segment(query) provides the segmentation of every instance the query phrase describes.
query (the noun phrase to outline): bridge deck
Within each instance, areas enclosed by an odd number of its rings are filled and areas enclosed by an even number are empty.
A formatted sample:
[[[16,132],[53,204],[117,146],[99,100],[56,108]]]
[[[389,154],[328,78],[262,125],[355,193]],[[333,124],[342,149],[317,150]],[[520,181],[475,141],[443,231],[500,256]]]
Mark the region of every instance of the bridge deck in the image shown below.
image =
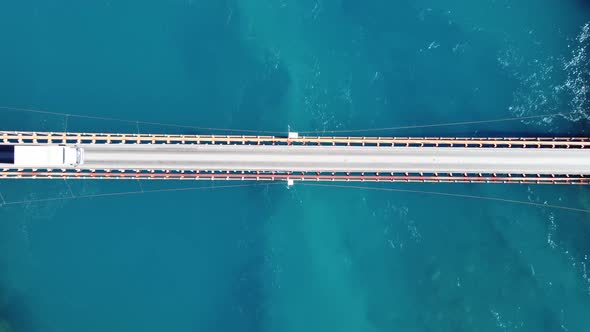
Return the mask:
[[[448,173],[557,174],[590,175],[590,149],[567,149],[505,148],[499,149],[487,148],[411,147],[309,146],[237,145],[122,144],[81,144],[85,154],[85,163],[75,169],[178,170],[241,171],[310,172],[409,172]],[[9,166],[0,164],[1,169]],[[28,168],[25,164],[18,168]]]
[[[189,180],[258,180],[431,182],[590,184],[590,137],[494,137],[490,138],[464,137],[351,137],[308,136],[290,137],[230,135],[185,135],[39,132],[0,131],[0,147],[5,147],[0,157],[0,179],[50,179],[61,178],[84,179],[166,179]],[[59,145],[83,147],[85,153],[84,164],[77,166],[65,163],[57,165],[29,165],[12,162],[10,145]]]

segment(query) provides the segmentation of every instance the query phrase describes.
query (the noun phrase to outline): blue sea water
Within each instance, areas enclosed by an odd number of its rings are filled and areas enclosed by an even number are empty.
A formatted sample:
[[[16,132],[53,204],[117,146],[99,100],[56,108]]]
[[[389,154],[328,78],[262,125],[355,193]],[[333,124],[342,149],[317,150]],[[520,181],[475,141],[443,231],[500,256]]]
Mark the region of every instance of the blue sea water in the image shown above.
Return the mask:
[[[11,202],[201,186],[201,190],[169,191],[0,205],[0,316],[15,332],[184,331],[590,331],[590,213],[455,196],[298,185],[288,189],[281,185],[223,188],[225,183],[206,184],[121,181],[0,181],[2,200]],[[68,116],[0,109],[0,130],[198,133],[221,133],[217,131],[145,123],[169,123],[187,126],[282,131],[288,129],[326,133],[350,130],[475,121],[471,124],[364,132],[359,135],[433,136],[528,135],[587,135],[590,75],[590,2],[581,0],[361,0],[223,0],[117,1],[0,1],[0,107],[14,107],[72,114]],[[588,188],[571,186],[392,184],[373,187],[463,194],[590,209]],[[79,117],[84,115],[133,120],[129,122]],[[516,117],[522,120],[486,123],[477,121]],[[528,118],[563,112],[567,115]]]

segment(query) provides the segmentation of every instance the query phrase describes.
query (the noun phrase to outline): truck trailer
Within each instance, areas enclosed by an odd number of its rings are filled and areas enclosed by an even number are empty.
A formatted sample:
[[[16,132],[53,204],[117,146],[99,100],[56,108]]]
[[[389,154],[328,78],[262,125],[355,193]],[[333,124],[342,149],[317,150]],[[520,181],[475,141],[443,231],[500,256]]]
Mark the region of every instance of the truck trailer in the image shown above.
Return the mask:
[[[78,146],[72,145],[0,145],[0,168],[72,168],[84,164],[84,150]]]

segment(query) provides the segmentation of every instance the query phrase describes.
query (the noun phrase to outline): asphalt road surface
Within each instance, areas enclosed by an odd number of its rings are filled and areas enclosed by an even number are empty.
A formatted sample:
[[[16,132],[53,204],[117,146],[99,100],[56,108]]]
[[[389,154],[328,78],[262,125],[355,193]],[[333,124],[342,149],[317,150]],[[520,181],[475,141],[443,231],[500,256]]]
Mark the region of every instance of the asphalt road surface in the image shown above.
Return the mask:
[[[84,164],[78,167],[82,169],[136,169],[181,170],[292,171],[328,172],[386,172],[493,173],[532,174],[590,174],[590,149],[553,149],[492,148],[401,147],[293,146],[196,145],[131,145],[127,144],[97,145],[84,144],[79,146],[84,149]]]

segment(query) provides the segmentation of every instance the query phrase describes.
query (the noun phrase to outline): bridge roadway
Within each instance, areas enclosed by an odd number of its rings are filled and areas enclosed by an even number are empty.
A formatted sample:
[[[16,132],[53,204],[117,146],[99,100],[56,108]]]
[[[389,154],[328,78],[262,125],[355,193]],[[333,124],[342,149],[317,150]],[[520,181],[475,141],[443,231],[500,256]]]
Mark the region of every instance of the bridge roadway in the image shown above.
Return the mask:
[[[248,145],[115,144],[78,144],[85,152],[84,164],[77,167],[78,169],[185,170],[233,171],[354,172],[413,172],[446,173],[553,174],[590,175],[590,149],[536,148],[492,148],[426,147],[324,146]]]

